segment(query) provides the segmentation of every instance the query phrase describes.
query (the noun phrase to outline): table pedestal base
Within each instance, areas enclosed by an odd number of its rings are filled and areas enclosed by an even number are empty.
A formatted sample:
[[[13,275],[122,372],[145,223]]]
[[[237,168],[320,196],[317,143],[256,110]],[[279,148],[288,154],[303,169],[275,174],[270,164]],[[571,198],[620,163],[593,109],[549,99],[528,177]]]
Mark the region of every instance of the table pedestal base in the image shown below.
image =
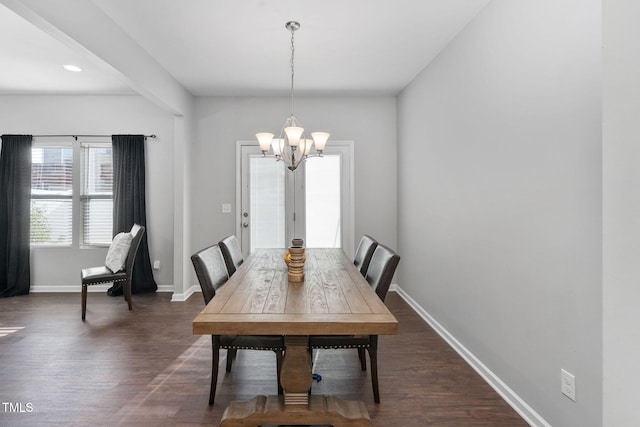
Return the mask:
[[[371,421],[366,407],[362,401],[347,401],[331,396],[310,395],[308,405],[284,405],[284,396],[264,396],[260,395],[248,401],[242,402],[236,401],[231,403],[224,411],[220,427],[257,427],[262,424],[289,425],[308,425],[327,424],[336,427],[371,427]]]

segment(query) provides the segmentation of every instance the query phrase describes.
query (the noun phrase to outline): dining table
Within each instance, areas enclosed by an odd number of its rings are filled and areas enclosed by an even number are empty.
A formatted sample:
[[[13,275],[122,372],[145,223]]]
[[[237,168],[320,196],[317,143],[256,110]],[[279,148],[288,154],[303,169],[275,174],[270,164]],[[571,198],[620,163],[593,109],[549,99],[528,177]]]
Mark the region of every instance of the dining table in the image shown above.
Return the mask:
[[[193,321],[193,333],[207,335],[284,335],[285,348],[280,377],[284,395],[257,396],[250,400],[231,402],[222,415],[220,427],[257,426],[265,424],[296,425],[328,424],[335,426],[371,426],[371,420],[366,406],[363,401],[345,400],[333,395],[315,395],[310,393],[313,378],[309,335],[392,335],[398,333],[398,322],[345,253],[340,248],[307,248],[304,253],[303,277],[291,282],[285,257],[288,249],[255,249]]]

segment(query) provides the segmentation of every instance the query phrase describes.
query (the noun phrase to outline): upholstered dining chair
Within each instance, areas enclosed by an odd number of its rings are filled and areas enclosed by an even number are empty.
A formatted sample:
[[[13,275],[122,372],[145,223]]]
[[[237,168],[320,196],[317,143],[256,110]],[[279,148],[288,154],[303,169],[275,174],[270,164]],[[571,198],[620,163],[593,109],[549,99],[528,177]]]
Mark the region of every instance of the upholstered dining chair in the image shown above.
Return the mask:
[[[228,273],[229,277],[234,274],[237,269],[244,261],[241,248],[239,243],[235,235],[230,235],[221,240],[218,244],[222,252]]]
[[[128,304],[129,310],[132,310],[131,290],[131,282],[135,259],[140,243],[145,232],[145,227],[135,223],[130,230],[131,239],[126,254],[126,260],[122,269],[114,271],[105,265],[101,266],[86,268],[81,270],[82,296],[82,319],[84,322],[86,315],[86,310],[88,286],[106,283],[124,282],[124,297]]]
[[[343,349],[354,348],[358,350],[362,370],[366,370],[366,365],[365,350],[369,353],[371,372],[371,377],[375,404],[380,402],[378,382],[377,357],[378,339],[378,335],[357,335],[335,336],[311,336],[309,340],[311,349]],[[365,278],[374,290],[380,299],[384,302],[394,274],[400,259],[398,255],[386,246],[378,244],[371,259]]]
[[[365,276],[372,257],[375,249],[379,243],[369,235],[363,235],[356,250],[354,258],[354,265],[359,269],[363,276]]]
[[[274,351],[276,355],[278,390],[278,394],[283,394],[283,390],[280,384],[280,376],[284,346],[284,338],[280,336],[226,335],[212,335],[212,371],[209,402],[209,406],[214,404],[217,383],[219,359],[219,349],[227,349],[226,371],[230,373],[235,352],[240,349],[261,350],[269,350]],[[201,250],[194,254],[191,258],[201,289],[206,305],[215,297],[216,293],[227,281],[229,277],[220,246],[217,244]]]

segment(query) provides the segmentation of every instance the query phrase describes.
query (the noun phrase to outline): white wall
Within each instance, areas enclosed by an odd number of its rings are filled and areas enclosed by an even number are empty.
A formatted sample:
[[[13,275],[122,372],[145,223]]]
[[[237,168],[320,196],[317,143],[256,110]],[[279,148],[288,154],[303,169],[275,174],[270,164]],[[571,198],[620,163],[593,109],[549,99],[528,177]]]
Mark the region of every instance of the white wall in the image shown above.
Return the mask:
[[[601,108],[601,19],[600,0],[533,1],[494,0],[400,96],[398,102],[398,215],[400,252],[403,257],[399,285],[429,314],[515,393],[531,407],[534,423],[579,427],[601,425],[602,409],[601,205],[602,201]],[[561,367],[576,375],[577,403],[560,393]]]
[[[146,151],[147,217],[148,239],[151,260],[161,260],[161,268],[153,273],[160,290],[173,291],[173,117],[140,96],[0,96],[0,133],[47,134],[112,134],[117,133],[156,134],[159,138],[147,140]],[[31,252],[32,291],[60,291],[71,290],[80,291],[80,268],[103,264],[107,249],[56,249],[34,248]]]
[[[640,221],[640,93],[640,53],[639,49],[640,31],[638,20],[640,13],[640,2],[633,0],[605,0],[603,4],[604,68],[603,124],[604,234],[603,332],[604,350],[603,384],[604,388],[604,427],[640,426],[640,404],[638,359],[640,354]]]
[[[296,97],[296,116],[307,129],[325,130],[331,133],[331,140],[354,140],[355,162],[355,242],[362,234],[369,233],[392,247],[396,247],[396,122],[396,102],[394,96],[382,97]],[[230,203],[235,207],[236,140],[255,140],[255,132],[272,129],[277,133],[289,114],[290,98],[252,97],[207,97],[196,99],[197,141],[192,147],[191,183],[194,196],[192,200],[192,252],[214,243],[226,235],[235,233],[237,214],[221,214],[221,203]]]

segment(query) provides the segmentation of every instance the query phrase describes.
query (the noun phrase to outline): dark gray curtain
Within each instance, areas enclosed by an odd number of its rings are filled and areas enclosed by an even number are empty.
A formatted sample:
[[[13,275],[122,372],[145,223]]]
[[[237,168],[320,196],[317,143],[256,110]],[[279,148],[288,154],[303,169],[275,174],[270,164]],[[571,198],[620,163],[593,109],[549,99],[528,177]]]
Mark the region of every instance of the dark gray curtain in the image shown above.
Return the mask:
[[[31,188],[31,157],[32,135],[2,135],[2,144],[0,154],[0,297],[7,297],[28,294],[30,289],[30,210]]]
[[[145,179],[145,139],[143,135],[112,135],[113,173],[113,229],[114,237],[118,232],[129,231],[134,223],[145,226],[146,230],[139,247],[134,265],[132,281],[132,293],[153,292],[157,290],[157,285],[154,279],[148,248],[147,237],[149,233],[146,222]]]

